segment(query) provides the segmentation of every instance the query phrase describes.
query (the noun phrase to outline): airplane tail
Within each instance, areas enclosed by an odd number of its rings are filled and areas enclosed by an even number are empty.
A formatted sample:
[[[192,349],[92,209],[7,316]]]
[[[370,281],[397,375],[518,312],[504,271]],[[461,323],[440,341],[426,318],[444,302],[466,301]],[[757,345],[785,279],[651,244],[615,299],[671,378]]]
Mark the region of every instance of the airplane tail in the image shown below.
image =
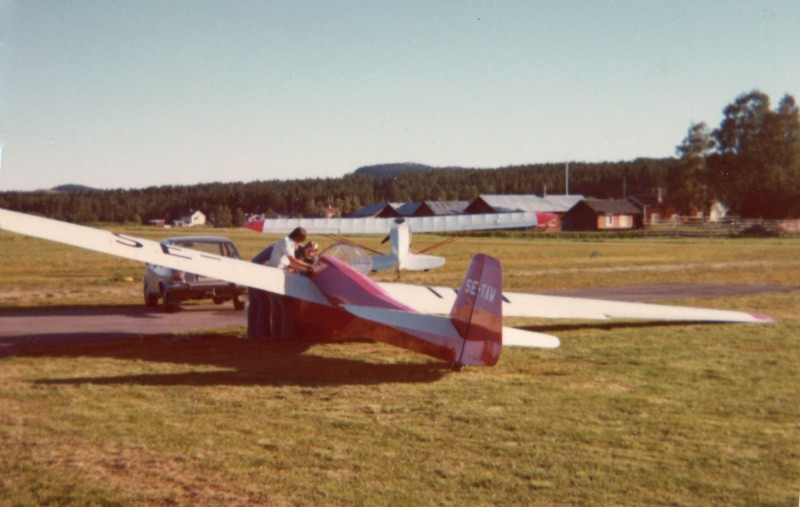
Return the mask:
[[[502,306],[505,299],[502,293],[502,268],[499,260],[484,254],[479,254],[474,257],[467,271],[449,316],[435,315],[415,312],[412,308],[388,308],[373,306],[344,305],[345,310],[366,321],[382,324],[380,328],[372,328],[365,334],[375,339],[430,355],[450,362],[455,370],[459,370],[464,366],[494,366],[498,361],[504,344],[519,347],[554,348],[559,347],[559,341],[556,337],[534,332],[502,326]],[[428,289],[442,298],[433,288]]]
[[[502,267],[498,260],[485,254],[479,254],[474,257],[465,276],[450,314],[450,318],[453,325],[464,340],[456,365],[480,365],[491,366],[497,363],[502,349],[502,300]]]

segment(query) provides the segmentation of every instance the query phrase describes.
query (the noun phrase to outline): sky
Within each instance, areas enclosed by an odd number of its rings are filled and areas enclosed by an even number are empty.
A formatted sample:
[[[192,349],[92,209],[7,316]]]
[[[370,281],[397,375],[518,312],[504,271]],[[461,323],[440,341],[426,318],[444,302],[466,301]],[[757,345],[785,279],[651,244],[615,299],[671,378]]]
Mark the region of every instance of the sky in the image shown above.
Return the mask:
[[[68,183],[104,188],[135,188],[215,182],[340,177],[364,165],[401,162],[486,168],[533,163],[576,161],[598,162],[672,156],[693,122],[719,127],[724,107],[755,88],[769,95],[774,107],[785,94],[800,95],[800,3],[796,0],[596,0],[522,0],[518,1],[422,0],[215,1],[207,0],[0,0],[0,191],[42,189]]]

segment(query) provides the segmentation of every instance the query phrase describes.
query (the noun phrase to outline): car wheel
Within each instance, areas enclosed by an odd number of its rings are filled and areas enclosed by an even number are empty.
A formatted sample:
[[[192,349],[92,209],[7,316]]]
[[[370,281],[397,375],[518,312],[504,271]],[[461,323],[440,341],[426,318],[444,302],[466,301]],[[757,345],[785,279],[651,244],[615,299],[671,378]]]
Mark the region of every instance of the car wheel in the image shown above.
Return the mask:
[[[158,294],[153,294],[148,291],[148,289],[146,282],[144,285],[144,302],[147,307],[157,307],[159,298]]]
[[[212,298],[214,304],[219,305],[223,303],[225,301],[224,298],[217,296],[216,296]]]
[[[161,295],[163,299],[163,307],[166,312],[173,312],[177,310],[180,302],[175,301],[170,298],[169,291],[165,287],[161,287]]]
[[[245,304],[238,296],[234,296],[233,300],[234,308],[239,311],[244,310],[245,306]]]

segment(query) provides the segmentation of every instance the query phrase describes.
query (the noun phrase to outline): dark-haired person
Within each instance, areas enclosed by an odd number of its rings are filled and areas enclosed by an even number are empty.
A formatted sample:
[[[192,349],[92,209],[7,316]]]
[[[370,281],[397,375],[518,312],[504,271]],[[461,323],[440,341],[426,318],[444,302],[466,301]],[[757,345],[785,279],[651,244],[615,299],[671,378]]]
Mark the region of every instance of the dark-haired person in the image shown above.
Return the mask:
[[[296,253],[296,258],[309,264],[313,266],[316,262],[319,249],[319,244],[313,241],[310,241],[304,245],[298,246]]]

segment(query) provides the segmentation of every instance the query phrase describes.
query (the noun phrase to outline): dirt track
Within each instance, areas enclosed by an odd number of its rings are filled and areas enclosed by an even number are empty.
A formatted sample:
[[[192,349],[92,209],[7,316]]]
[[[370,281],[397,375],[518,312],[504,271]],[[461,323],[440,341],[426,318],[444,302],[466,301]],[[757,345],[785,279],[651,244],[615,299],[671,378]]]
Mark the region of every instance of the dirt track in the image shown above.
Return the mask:
[[[246,312],[234,310],[231,305],[190,305],[172,313],[166,313],[160,308],[153,309],[142,306],[127,306],[67,309],[59,308],[42,309],[0,313],[0,356],[11,353],[15,349],[33,346],[43,346],[67,343],[86,343],[103,340],[190,331],[217,329],[246,325]]]

